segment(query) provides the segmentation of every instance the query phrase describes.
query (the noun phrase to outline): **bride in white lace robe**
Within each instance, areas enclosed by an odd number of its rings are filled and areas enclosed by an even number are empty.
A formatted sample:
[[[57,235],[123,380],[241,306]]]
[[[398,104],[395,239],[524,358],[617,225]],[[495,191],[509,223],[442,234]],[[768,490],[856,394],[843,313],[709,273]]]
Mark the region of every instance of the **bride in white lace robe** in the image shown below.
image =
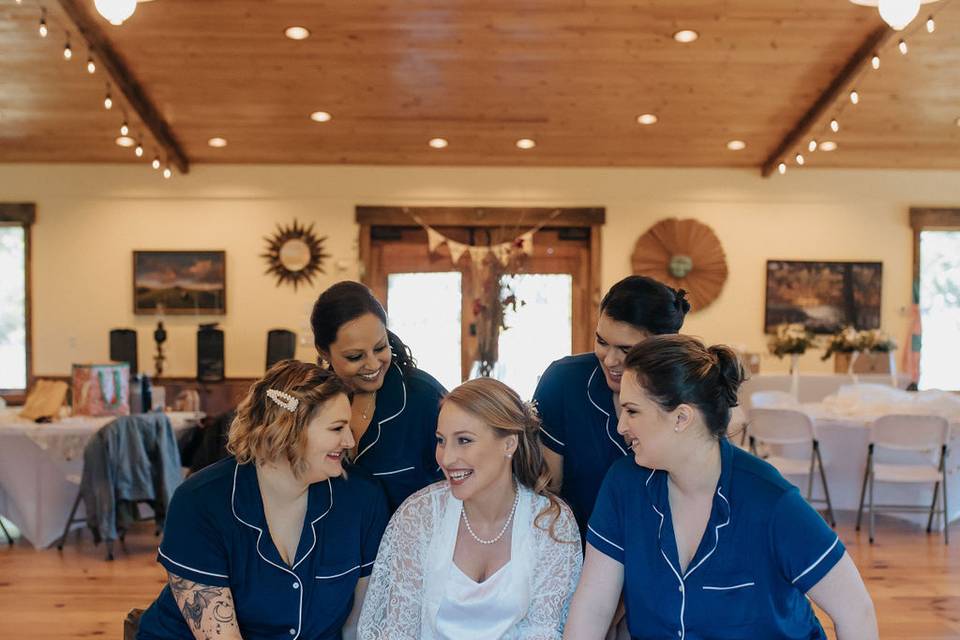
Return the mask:
[[[464,503],[454,494],[463,493],[468,504],[475,497],[464,487],[468,482],[440,481],[410,496],[393,516],[382,539],[360,617],[358,633],[360,640],[462,640],[481,637],[487,640],[560,640],[582,566],[582,552],[576,520],[567,505],[531,489],[546,486],[546,468],[535,440],[539,423],[534,410],[525,404],[505,384],[479,378],[457,388],[445,399],[438,432],[441,436],[437,457],[441,465],[455,453],[443,457],[444,414],[452,402],[471,412],[471,393],[491,395],[517,413],[521,424],[518,430],[499,423],[492,430],[500,439],[507,430],[517,437],[516,459],[511,451],[506,457],[507,487],[517,487],[512,522],[507,536],[492,544],[473,545],[461,524]],[[453,562],[456,549],[459,564],[465,553],[487,554],[494,544],[510,545],[506,563],[477,583]],[[503,453],[479,462],[477,474],[502,461]],[[503,485],[492,484],[483,491],[503,491]],[[537,471],[536,481],[531,480],[531,467]],[[484,443],[479,441],[466,459]],[[513,502],[513,490],[509,490],[508,502]],[[462,428],[463,418],[458,419],[457,428]]]

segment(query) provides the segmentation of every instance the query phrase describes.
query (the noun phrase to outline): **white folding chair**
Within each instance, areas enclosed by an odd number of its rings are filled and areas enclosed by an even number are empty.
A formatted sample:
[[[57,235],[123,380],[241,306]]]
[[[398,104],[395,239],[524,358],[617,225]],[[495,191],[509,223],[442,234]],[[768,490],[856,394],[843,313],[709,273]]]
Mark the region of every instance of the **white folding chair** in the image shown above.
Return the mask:
[[[776,468],[784,476],[807,476],[806,498],[809,503],[825,503],[829,523],[834,528],[836,524],[818,440],[813,422],[806,413],[793,409],[752,408],[748,430],[751,452],[757,456],[757,444],[781,446],[809,445],[811,449],[809,460],[778,455],[769,455],[764,459]],[[815,471],[819,473],[824,495],[824,499],[813,499],[813,484]]]
[[[869,542],[874,543],[874,512],[880,510],[890,512],[926,513],[928,508],[916,505],[874,504],[874,482],[918,484],[929,483],[934,485],[933,497],[929,510],[927,533],[931,532],[935,514],[944,517],[944,543],[949,544],[949,517],[948,513],[946,463],[950,433],[950,424],[944,417],[924,415],[884,415],[874,421],[870,428],[867,462],[861,493],[856,529],[860,530],[865,497],[869,490]],[[915,454],[929,454],[929,461],[925,463],[908,463],[876,462],[875,457],[878,449],[896,452],[911,452]],[[942,508],[937,509],[936,505],[942,484]]]

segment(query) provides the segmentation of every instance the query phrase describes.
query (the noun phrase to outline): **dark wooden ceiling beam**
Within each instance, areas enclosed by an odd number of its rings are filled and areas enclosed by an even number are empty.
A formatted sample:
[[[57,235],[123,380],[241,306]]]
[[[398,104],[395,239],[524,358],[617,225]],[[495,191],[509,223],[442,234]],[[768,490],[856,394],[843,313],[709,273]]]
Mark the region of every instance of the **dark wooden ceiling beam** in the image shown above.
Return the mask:
[[[60,5],[77,30],[86,40],[94,52],[100,66],[104,68],[110,77],[112,83],[121,93],[160,147],[168,160],[183,174],[189,173],[189,161],[182,147],[176,138],[172,130],[147,95],[142,86],[106,37],[100,27],[78,0],[58,0]]]
[[[823,117],[833,106],[841,93],[848,89],[849,84],[869,64],[874,53],[881,49],[896,32],[885,25],[872,31],[824,91],[782,140],[762,165],[761,173],[764,178],[770,176],[785,157],[789,153],[808,137],[811,131]]]

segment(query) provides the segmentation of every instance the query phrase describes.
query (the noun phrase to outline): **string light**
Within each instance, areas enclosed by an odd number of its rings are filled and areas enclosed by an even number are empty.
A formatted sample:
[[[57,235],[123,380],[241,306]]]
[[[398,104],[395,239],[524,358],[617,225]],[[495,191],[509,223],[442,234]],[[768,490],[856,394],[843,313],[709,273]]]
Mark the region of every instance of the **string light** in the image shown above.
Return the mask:
[[[161,165],[161,164],[160,160],[158,156],[155,156],[151,164],[152,168],[156,170],[160,169]]]
[[[66,34],[66,40],[63,52],[64,59],[68,61],[72,59],[73,53],[70,42],[69,31]]]
[[[163,177],[166,179],[170,179],[172,176],[172,172],[169,166],[169,165],[164,168],[163,173]]]
[[[803,155],[799,153],[797,153],[795,157],[796,163],[801,166],[805,165],[805,160]]]
[[[40,37],[46,38],[48,34],[48,28],[46,22],[46,9],[42,7],[41,12],[41,16],[38,30]]]
[[[928,33],[934,33],[936,28],[936,24],[932,15],[927,18],[926,24],[926,29]]]
[[[106,93],[103,104],[105,109],[110,110],[113,106],[113,102],[110,91],[109,84],[107,86]]]
[[[871,61],[872,66],[874,70],[878,70],[880,67],[880,56],[875,54],[872,58]]]
[[[124,120],[120,128],[120,131],[121,135],[126,136],[129,134],[129,127],[126,120]]]
[[[782,162],[778,164],[778,172],[782,175],[786,174],[787,167],[786,163]]]
[[[88,54],[88,57],[86,65],[87,72],[90,74],[94,74],[96,70],[96,66],[91,54]]]
[[[816,151],[818,146],[817,140],[813,139],[812,138],[808,144],[808,151],[812,153]]]
[[[835,133],[839,132],[840,128],[840,124],[838,120],[834,118],[830,122],[830,126],[831,130]]]
[[[902,55],[907,55],[908,51],[908,47],[906,41],[902,39],[900,39],[898,43],[898,48],[899,50]]]
[[[139,139],[135,148],[135,154],[138,158],[143,156],[144,152],[143,146],[142,145]]]
[[[850,91],[849,98],[851,103],[855,105],[859,103],[859,95],[858,91],[855,89]]]

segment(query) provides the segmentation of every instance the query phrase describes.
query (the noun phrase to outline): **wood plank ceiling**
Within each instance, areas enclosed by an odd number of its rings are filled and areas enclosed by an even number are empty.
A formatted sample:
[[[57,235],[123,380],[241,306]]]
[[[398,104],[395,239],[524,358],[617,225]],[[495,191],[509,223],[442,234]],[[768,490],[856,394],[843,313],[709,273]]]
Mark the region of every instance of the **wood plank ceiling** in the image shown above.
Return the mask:
[[[94,14],[92,0],[81,1],[170,127],[192,163],[314,163],[587,166],[760,167],[815,102],[866,38],[882,24],[875,10],[838,0],[481,0],[471,2],[359,0],[158,0],[140,5],[129,22],[115,28]],[[47,39],[38,38],[39,2],[0,1],[0,162],[138,162],[131,152],[114,144],[122,114],[102,109],[106,77],[85,73],[86,48],[55,0],[44,0],[51,31]],[[960,1],[945,0],[923,8],[938,10],[935,34],[920,30],[909,36],[909,56],[898,55],[894,44],[881,52],[882,66],[856,80],[862,103],[842,108],[842,130],[833,136],[839,149],[809,157],[808,166],[960,168]],[[285,38],[284,29],[292,24],[308,27],[312,36],[300,42]],[[700,32],[697,42],[679,45],[671,35],[681,28]],[[74,60],[63,61],[64,28],[73,30]],[[308,115],[319,109],[334,114],[331,122],[313,123]],[[644,127],[635,120],[641,113],[656,113],[659,123]],[[436,136],[450,140],[447,149],[431,149],[426,142]],[[514,144],[518,138],[534,138],[537,147],[523,151]],[[746,150],[733,152],[725,145],[734,138],[747,142]],[[225,148],[210,148],[207,141],[216,135],[229,141]],[[156,145],[146,137],[147,160]]]

